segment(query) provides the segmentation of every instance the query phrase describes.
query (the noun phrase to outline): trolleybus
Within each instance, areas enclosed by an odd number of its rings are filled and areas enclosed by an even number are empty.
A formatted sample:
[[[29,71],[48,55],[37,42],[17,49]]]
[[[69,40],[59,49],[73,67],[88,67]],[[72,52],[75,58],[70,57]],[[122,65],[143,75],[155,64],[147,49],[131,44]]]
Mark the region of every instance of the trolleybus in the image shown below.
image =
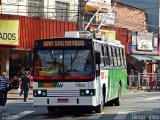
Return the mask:
[[[68,32],[68,37],[60,38],[52,38],[36,40],[34,48],[34,58],[33,95],[33,106],[46,106],[51,113],[54,109],[75,107],[78,108],[88,108],[94,110],[98,113],[101,113],[103,109],[104,103],[113,104],[116,106],[120,105],[119,98],[121,94],[125,93],[127,86],[127,82],[126,59],[124,49],[124,47],[119,40],[109,40],[97,39],[92,37],[88,37],[83,32]],[[83,33],[81,37],[80,33]]]

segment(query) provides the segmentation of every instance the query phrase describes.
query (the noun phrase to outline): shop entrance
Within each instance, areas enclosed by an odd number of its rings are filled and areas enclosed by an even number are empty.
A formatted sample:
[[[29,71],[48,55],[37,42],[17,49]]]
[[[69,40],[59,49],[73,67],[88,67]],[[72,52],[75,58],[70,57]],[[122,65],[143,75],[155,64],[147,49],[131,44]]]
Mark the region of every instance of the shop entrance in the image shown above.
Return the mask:
[[[26,71],[30,71],[32,74],[32,66],[33,68],[32,64],[33,62],[32,51],[22,50],[11,50],[10,61],[10,79],[12,79],[12,87],[14,88],[18,88],[19,84],[19,80],[22,75],[22,73]]]

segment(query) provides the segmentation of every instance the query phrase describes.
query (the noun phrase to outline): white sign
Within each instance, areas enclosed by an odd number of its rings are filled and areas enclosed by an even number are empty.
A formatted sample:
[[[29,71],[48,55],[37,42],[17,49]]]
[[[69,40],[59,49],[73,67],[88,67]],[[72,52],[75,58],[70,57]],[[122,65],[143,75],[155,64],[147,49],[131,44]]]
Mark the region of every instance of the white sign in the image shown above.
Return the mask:
[[[152,40],[153,38],[153,34],[151,33],[142,32],[138,32],[137,37],[137,49],[140,50],[153,50],[153,44]]]
[[[102,6],[109,9],[111,8],[111,0],[87,0],[89,1],[85,4],[93,6],[103,7]]]
[[[17,2],[17,0],[7,0],[7,3],[12,4],[16,4]]]
[[[115,11],[111,11],[113,12],[107,13],[108,14],[106,19],[104,20],[106,21],[102,24],[109,25],[114,25],[115,21],[116,14]],[[105,17],[105,15],[103,16]]]

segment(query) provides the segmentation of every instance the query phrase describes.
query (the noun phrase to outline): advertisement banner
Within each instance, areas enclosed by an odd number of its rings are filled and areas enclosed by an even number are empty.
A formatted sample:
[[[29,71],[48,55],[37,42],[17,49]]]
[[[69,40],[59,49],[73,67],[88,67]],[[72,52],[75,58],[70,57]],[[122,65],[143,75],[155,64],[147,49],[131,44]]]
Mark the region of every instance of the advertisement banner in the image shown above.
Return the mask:
[[[153,50],[153,46],[152,41],[153,37],[153,33],[139,32],[138,31],[137,38],[137,49],[140,50]]]
[[[99,36],[103,36],[103,35],[109,40],[115,40],[116,36],[116,31],[108,30],[104,30],[100,29],[98,34]]]
[[[17,20],[0,20],[0,45],[12,45],[16,46],[19,45],[19,37],[18,33],[19,29],[19,21]]]

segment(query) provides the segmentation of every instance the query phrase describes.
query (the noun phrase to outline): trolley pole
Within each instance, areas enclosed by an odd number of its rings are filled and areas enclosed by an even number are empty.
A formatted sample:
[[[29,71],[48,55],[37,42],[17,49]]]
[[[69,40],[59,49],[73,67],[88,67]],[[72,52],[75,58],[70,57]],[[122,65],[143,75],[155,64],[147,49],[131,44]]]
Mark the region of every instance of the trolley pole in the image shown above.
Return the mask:
[[[79,30],[83,30],[84,28],[84,11],[83,7],[84,7],[85,0],[78,0],[78,13],[77,26],[78,31]]]

